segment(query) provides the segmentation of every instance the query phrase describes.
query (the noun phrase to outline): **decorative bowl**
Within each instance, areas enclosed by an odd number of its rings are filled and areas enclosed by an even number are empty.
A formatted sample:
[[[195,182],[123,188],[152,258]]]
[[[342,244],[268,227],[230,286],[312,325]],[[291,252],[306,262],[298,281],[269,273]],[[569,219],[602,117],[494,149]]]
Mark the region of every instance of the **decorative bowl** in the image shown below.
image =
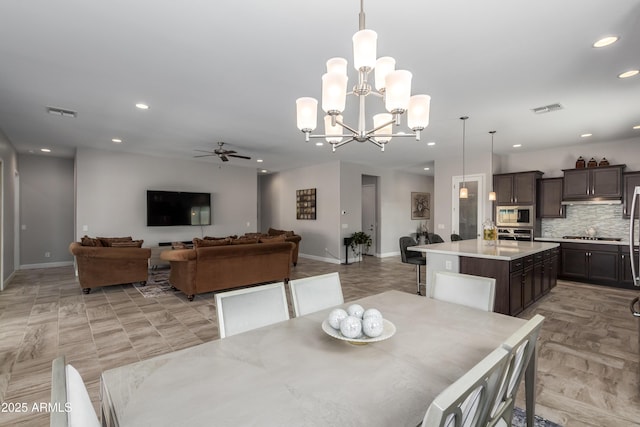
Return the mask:
[[[340,331],[332,328],[327,319],[322,322],[322,328],[325,333],[334,338],[348,342],[352,344],[361,345],[385,340],[393,336],[396,331],[395,325],[387,319],[383,319],[383,332],[379,337],[372,338],[362,335],[357,338],[348,338],[342,335]]]

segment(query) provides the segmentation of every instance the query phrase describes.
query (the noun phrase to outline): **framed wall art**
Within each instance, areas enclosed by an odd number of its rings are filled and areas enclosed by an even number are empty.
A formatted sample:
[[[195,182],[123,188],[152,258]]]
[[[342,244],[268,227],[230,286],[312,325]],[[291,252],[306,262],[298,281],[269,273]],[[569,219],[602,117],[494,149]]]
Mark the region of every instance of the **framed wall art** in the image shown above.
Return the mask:
[[[296,218],[299,220],[316,220],[316,187],[311,189],[296,190]]]
[[[411,220],[421,220],[430,219],[430,212],[431,208],[430,203],[430,193],[418,192],[411,192]]]

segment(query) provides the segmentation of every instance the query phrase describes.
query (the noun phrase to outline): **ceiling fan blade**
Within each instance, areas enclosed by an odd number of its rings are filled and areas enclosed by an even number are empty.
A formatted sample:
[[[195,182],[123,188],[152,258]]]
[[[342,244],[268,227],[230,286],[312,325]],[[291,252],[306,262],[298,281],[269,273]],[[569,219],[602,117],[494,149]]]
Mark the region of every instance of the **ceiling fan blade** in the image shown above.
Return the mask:
[[[241,155],[229,154],[229,157],[232,157],[244,159],[251,159],[251,157]]]
[[[223,154],[218,156],[220,157],[220,159],[224,162],[226,162],[230,160]]]
[[[214,152],[210,150],[206,150],[196,149],[194,151],[202,152],[204,153],[208,153],[209,155],[213,155],[214,153]]]
[[[206,154],[204,155],[199,155],[193,156],[194,158],[207,157],[214,156],[214,154]]]

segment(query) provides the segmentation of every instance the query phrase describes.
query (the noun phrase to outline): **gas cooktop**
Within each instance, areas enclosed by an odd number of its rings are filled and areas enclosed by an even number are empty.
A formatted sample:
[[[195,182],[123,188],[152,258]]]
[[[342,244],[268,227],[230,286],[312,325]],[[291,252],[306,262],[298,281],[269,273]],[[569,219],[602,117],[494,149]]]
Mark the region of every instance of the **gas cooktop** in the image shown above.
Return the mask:
[[[566,239],[589,240],[596,241],[621,241],[621,238],[600,237],[579,236],[564,236],[561,238]]]

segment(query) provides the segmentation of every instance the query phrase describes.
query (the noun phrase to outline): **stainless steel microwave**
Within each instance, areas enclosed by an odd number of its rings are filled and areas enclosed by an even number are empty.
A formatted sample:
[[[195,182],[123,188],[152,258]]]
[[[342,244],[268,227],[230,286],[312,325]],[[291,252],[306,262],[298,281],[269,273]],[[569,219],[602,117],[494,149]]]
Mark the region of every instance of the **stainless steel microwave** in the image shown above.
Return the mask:
[[[535,219],[535,212],[533,206],[498,206],[496,209],[496,225],[499,227],[533,227]]]

